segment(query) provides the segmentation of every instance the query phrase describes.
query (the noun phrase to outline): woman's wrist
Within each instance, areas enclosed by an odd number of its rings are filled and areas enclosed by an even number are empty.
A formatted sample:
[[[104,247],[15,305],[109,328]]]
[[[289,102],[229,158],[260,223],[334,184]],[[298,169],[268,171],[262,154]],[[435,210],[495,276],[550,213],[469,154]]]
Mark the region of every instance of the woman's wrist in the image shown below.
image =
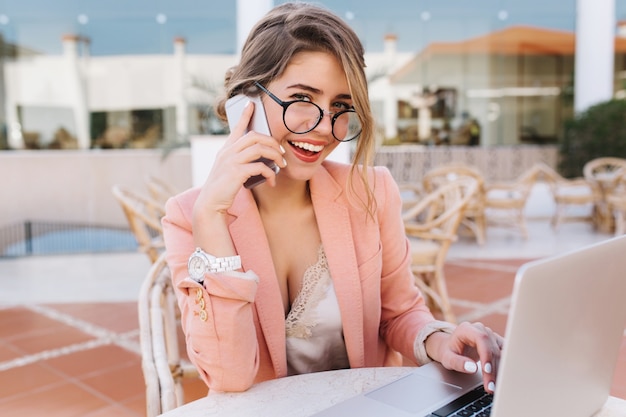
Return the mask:
[[[208,210],[196,205],[194,208],[192,216],[192,225],[194,245],[217,257],[236,255],[231,237],[228,228],[227,214],[221,212]]]
[[[447,322],[435,320],[425,325],[418,334],[414,343],[414,353],[418,364],[422,365],[434,360],[439,361],[439,352],[441,344],[444,343],[444,339],[448,337],[455,330],[456,326]]]

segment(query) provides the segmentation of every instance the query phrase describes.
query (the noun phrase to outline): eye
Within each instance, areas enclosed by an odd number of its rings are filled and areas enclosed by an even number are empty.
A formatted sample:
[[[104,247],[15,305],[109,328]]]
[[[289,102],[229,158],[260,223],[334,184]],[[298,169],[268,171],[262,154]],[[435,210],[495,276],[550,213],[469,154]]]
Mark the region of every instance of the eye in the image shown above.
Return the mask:
[[[307,95],[302,93],[296,93],[292,95],[293,100],[306,101],[310,102],[312,101],[310,96]]]
[[[338,102],[333,102],[331,111],[334,112],[338,112],[353,109],[353,106],[345,102]]]

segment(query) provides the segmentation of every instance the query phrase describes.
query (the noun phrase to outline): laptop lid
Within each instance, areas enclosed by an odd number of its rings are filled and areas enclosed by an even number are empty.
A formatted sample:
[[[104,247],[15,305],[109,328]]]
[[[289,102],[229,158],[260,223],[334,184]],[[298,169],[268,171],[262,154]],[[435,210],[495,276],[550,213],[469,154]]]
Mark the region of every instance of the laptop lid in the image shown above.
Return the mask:
[[[511,417],[537,415],[590,416],[602,407],[608,397],[626,321],[626,235],[563,254],[525,264],[518,270],[505,336],[505,342],[494,399],[492,417]]]
[[[545,415],[588,417],[601,408],[608,397],[626,320],[626,235],[574,251],[525,264],[517,271],[505,337],[505,344],[497,381],[492,417],[513,417]],[[483,383],[480,374],[467,375],[445,370],[436,362],[417,368],[408,375],[376,389],[350,398],[315,415],[321,417],[336,417],[348,415],[393,417],[398,416],[425,416]]]

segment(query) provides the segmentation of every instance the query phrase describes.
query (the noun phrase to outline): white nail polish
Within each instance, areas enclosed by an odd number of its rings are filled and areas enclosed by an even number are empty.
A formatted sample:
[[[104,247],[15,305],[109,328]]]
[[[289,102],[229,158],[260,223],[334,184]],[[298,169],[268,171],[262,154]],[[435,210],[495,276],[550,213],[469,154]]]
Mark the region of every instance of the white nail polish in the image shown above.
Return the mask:
[[[283,163],[285,167],[287,165],[287,161],[283,158]]]
[[[487,374],[491,374],[492,370],[492,366],[491,363],[487,362],[484,366],[484,372]]]
[[[464,370],[470,373],[474,373],[477,371],[477,367],[476,363],[470,361],[466,361],[464,364]]]
[[[283,155],[286,151],[282,145],[278,145],[280,146],[280,150],[282,154],[283,152]]]
[[[492,381],[490,381],[487,386],[488,390],[494,392],[495,390],[495,383]]]

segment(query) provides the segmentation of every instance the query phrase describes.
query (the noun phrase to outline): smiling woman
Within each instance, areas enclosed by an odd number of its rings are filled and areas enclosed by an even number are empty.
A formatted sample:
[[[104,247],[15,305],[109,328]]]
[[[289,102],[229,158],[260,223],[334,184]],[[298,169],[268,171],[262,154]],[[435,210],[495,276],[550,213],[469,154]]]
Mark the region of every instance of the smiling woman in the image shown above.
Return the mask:
[[[283,376],[346,368],[401,365],[404,357],[421,364],[434,360],[460,372],[476,372],[479,359],[484,366],[484,387],[492,392],[503,338],[479,323],[456,326],[434,319],[415,283],[410,268],[411,256],[400,213],[401,201],[398,188],[387,168],[371,166],[374,149],[374,131],[365,72],[364,49],[354,30],[326,8],[305,3],[288,3],[275,7],[254,26],[243,47],[240,62],[225,74],[225,95],[217,105],[217,114],[226,118],[225,101],[242,94],[251,98],[225,142],[203,184],[169,199],[162,222],[167,260],[178,297],[189,356],[212,391],[245,391],[254,383]],[[352,163],[330,162],[327,157],[347,140],[356,141]],[[252,129],[250,123],[255,112],[264,112],[272,135]],[[215,261],[237,259],[237,266],[195,268],[197,257]],[[252,188],[243,187],[250,176],[261,175],[267,180]],[[281,167],[278,173],[258,160],[262,157]]]

